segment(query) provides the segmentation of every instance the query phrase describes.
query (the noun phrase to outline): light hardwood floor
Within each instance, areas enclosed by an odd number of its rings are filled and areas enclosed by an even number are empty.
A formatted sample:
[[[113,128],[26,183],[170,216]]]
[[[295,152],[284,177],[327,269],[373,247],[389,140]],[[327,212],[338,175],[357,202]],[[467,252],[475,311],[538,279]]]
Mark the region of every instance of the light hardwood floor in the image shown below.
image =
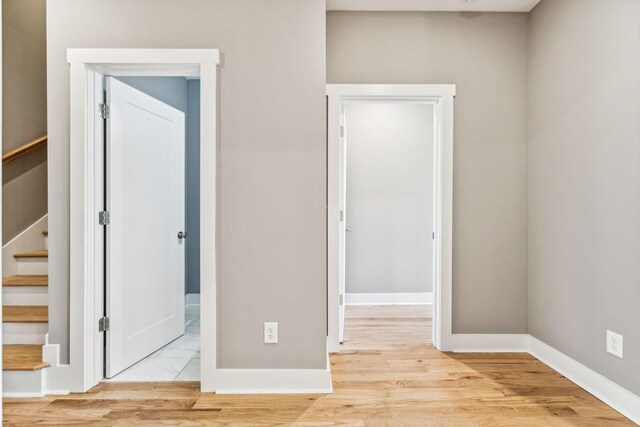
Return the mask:
[[[342,353],[331,357],[334,393],[330,395],[253,395],[249,396],[202,394],[198,392],[199,383],[102,383],[88,393],[32,399],[4,399],[4,425],[37,425],[152,426],[156,425],[213,426],[420,426],[438,427],[459,426],[617,426],[636,425],[531,356],[523,354],[446,354],[437,352],[430,344],[430,312],[426,306],[394,306],[388,307],[349,307],[345,340]]]

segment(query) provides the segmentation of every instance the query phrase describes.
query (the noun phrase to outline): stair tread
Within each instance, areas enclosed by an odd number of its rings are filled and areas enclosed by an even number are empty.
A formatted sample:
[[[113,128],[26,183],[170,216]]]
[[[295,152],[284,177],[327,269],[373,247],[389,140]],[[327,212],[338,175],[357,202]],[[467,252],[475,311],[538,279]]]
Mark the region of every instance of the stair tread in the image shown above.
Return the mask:
[[[26,252],[22,253],[18,253],[14,254],[14,258],[47,258],[48,256],[48,250],[38,250],[36,251]]]
[[[48,323],[48,306],[3,306],[3,322],[12,323]]]
[[[3,345],[3,371],[33,371],[42,369],[50,366],[50,364],[42,361],[42,345],[10,344],[12,345]]]
[[[3,286],[8,287],[31,286],[48,286],[48,275],[15,275],[13,276],[3,278]]]

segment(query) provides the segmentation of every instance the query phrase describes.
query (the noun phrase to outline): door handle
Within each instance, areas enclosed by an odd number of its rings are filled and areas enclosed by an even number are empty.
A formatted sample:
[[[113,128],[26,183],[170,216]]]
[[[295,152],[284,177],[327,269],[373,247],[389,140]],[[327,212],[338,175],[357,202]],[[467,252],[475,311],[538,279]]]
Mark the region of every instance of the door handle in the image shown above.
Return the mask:
[[[350,233],[352,230],[350,227],[347,227],[345,230],[345,231]]]
[[[180,231],[177,235],[178,239],[182,240],[183,239],[187,239],[187,233],[185,232]]]

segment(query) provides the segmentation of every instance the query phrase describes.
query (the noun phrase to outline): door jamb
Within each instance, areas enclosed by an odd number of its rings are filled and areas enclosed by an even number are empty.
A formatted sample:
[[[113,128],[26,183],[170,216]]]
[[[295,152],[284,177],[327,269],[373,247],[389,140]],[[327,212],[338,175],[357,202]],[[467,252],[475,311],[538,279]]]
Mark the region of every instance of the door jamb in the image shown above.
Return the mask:
[[[341,246],[340,231],[343,226],[340,220],[340,170],[339,163],[341,110],[345,102],[352,100],[368,101],[380,100],[401,102],[422,101],[432,102],[436,107],[434,154],[434,231],[435,235],[434,254],[434,279],[433,344],[439,351],[450,351],[452,343],[452,238],[453,170],[453,103],[456,87],[451,84],[388,85],[384,84],[329,84],[326,88],[328,104],[327,199],[327,233],[328,329],[328,352],[339,352],[339,296],[340,276],[339,257]]]
[[[102,210],[103,174],[102,154],[95,142],[102,139],[102,125],[96,112],[102,97],[101,89],[98,97],[97,86],[102,74],[121,76],[199,76],[201,81],[201,116],[208,120],[201,120],[200,163],[201,234],[208,237],[201,240],[201,257],[211,261],[201,264],[201,391],[215,391],[216,357],[216,307],[217,301],[216,266],[216,174],[217,130],[217,67],[219,63],[219,51],[215,49],[67,49],[67,61],[70,65],[70,309],[70,341],[69,390],[76,392],[85,392],[102,380],[102,335],[97,332],[98,320],[102,315],[102,292],[95,292],[102,285],[103,259],[103,229],[98,224],[98,212]]]

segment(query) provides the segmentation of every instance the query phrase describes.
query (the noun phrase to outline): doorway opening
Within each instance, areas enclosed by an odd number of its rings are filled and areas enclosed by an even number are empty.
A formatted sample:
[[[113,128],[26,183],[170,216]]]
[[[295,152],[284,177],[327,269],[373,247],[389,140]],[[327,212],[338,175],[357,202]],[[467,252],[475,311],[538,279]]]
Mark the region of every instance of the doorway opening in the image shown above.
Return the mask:
[[[197,78],[155,76],[116,76],[104,75],[103,80],[105,107],[101,107],[105,133],[102,141],[104,157],[104,211],[109,217],[104,229],[105,240],[104,319],[108,319],[104,342],[104,381],[200,381],[199,186],[200,82]]]
[[[345,342],[345,313],[357,326],[358,318],[373,318],[398,317],[397,308],[373,309],[364,305],[407,304],[408,319],[419,317],[422,321],[419,335],[422,343],[431,342],[438,350],[447,351],[450,345],[451,322],[452,173],[453,165],[453,111],[454,85],[327,85],[328,111],[328,352],[340,352],[340,343]],[[423,305],[433,302],[433,312]],[[433,328],[428,320],[433,314]]]
[[[434,200],[433,194],[434,166],[433,157],[435,133],[435,105],[428,101],[403,102],[374,100],[345,100],[342,123],[344,186],[342,217],[345,229],[344,282],[345,313],[340,338],[343,349],[358,347],[372,348],[388,346],[409,345],[416,346],[431,342],[431,313],[433,269],[433,222]]]
[[[131,345],[120,346],[120,353],[108,356],[104,350],[113,351],[105,341],[111,332],[116,339],[116,319],[106,318],[105,313],[125,320],[121,312],[131,291],[116,282],[121,289],[113,294],[104,293],[105,277],[146,276],[144,263],[124,262],[122,253],[109,253],[110,249],[123,248],[126,254],[128,238],[144,231],[146,237],[131,246],[141,252],[140,241],[147,244],[151,253],[158,245],[170,253],[155,263],[163,268],[178,265],[170,256],[180,251],[185,252],[185,237],[192,238],[177,218],[185,203],[172,203],[162,198],[185,190],[185,161],[170,162],[172,156],[179,157],[172,144],[164,143],[149,149],[150,140],[174,141],[181,127],[169,112],[175,110],[141,91],[128,92],[139,104],[142,99],[149,104],[128,113],[139,118],[145,115],[149,132],[140,131],[134,124],[120,133],[126,143],[113,153],[102,150],[109,119],[105,125],[104,114],[113,119],[124,109],[104,108],[104,80],[128,77],[175,77],[200,79],[200,115],[208,119],[199,121],[199,169],[197,175],[200,224],[200,235],[208,237],[197,242],[201,258],[208,261],[199,265],[200,297],[199,347],[200,389],[206,392],[215,391],[216,365],[216,200],[217,68],[220,52],[216,49],[67,49],[67,59],[70,65],[70,346],[70,364],[56,367],[47,378],[48,388],[76,392],[85,392],[103,380],[107,361],[126,360],[117,366],[122,369],[146,356],[136,338],[148,345],[154,338],[144,333],[160,324],[166,325],[162,339],[147,347],[159,346],[181,337],[187,326],[189,309],[185,307],[184,267],[172,270],[173,284],[182,281],[182,289],[175,287],[155,293],[149,289],[136,289],[135,310],[127,309],[126,314],[134,319],[136,328],[119,327],[121,341]],[[104,229],[115,225],[117,220],[120,225],[120,246],[113,245]],[[105,180],[105,173],[117,166],[117,158],[125,171],[119,171],[121,182],[111,189],[113,175]],[[105,211],[106,201],[120,189],[116,197],[121,197],[119,214],[116,204],[108,207],[114,212]],[[152,311],[156,322],[137,322],[147,310]],[[136,167],[143,164],[151,171],[136,175]],[[108,263],[114,262],[122,271],[116,276]],[[114,367],[105,376],[115,376],[120,370]],[[116,313],[108,313],[110,298]],[[139,197],[149,198],[149,203],[141,205]],[[138,141],[142,140],[140,147],[126,146]],[[157,226],[156,214],[166,226]],[[151,302],[162,300],[161,310]],[[162,234],[165,241],[155,237],[155,233]],[[162,210],[173,212],[164,218]],[[125,213],[135,217],[122,220]],[[171,169],[182,164],[182,171]],[[128,355],[135,350],[136,358]],[[143,161],[151,157],[155,162]]]

